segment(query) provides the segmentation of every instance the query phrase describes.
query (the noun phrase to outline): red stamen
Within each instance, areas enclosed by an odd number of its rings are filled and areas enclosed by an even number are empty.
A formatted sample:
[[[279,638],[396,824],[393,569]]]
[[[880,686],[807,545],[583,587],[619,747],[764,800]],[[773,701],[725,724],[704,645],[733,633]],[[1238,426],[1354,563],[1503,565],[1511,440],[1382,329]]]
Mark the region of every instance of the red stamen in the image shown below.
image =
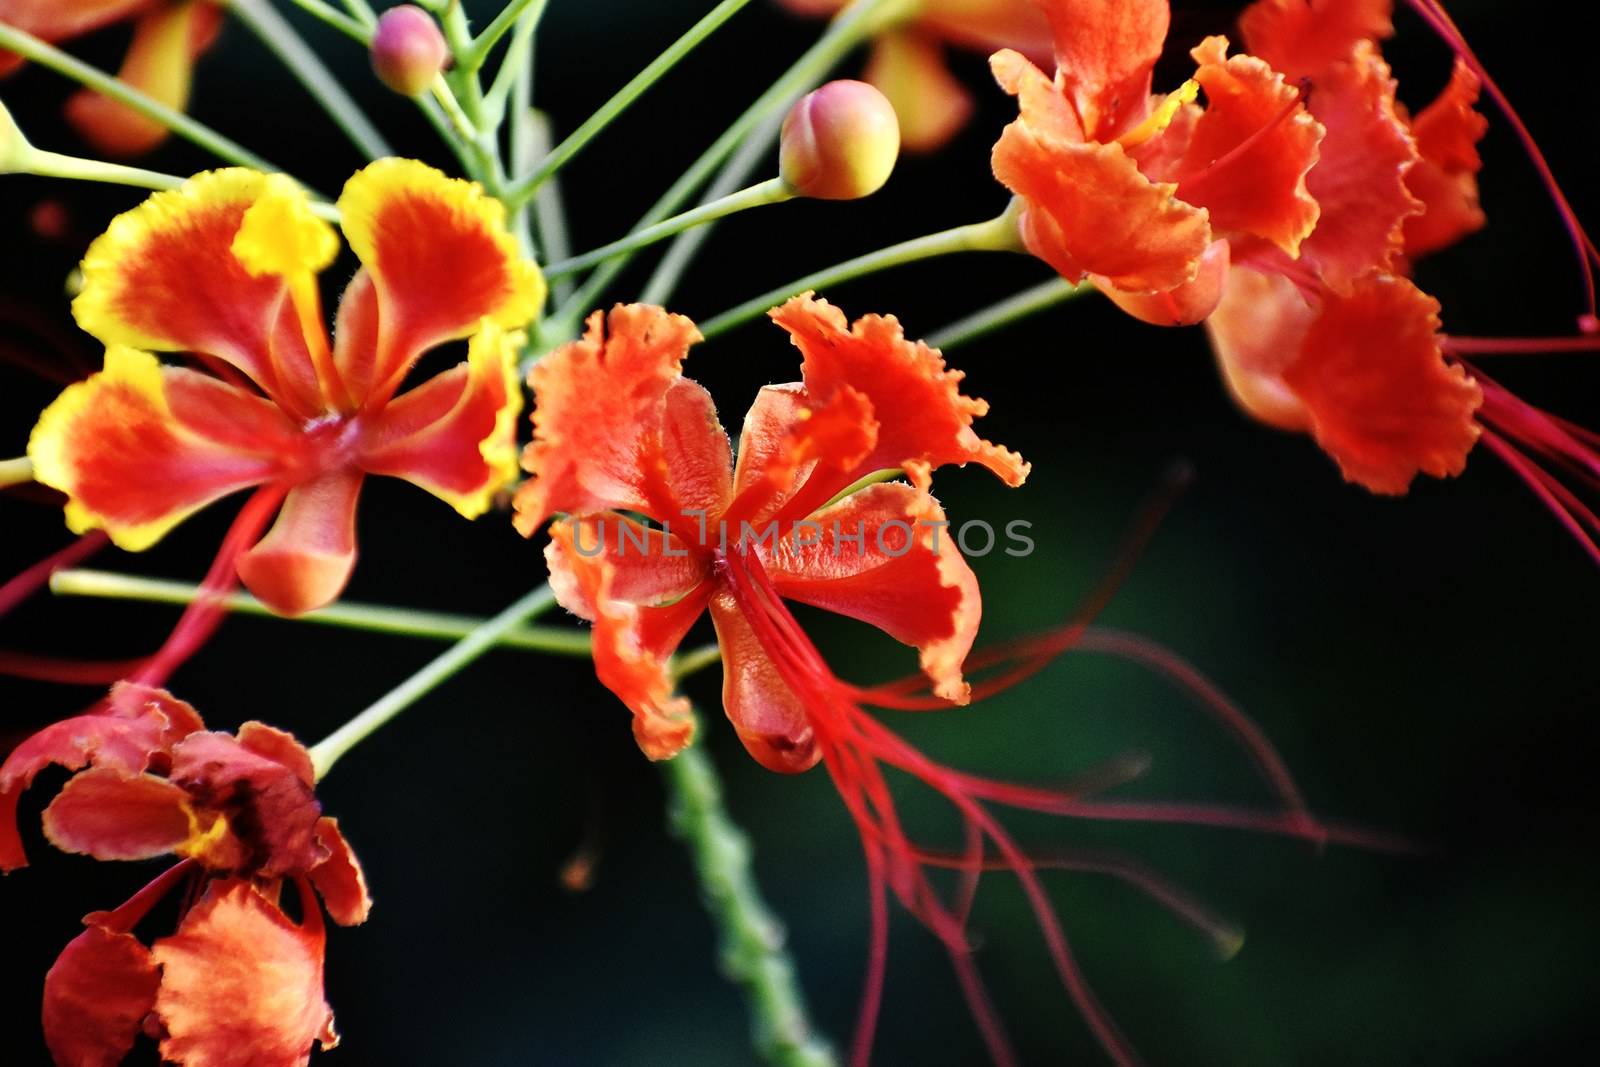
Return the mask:
[[[164,871],[115,910],[99,914],[96,920],[98,924],[117,932],[127,933],[144,918],[153,907],[172,890],[181,879],[199,868],[194,859],[185,859]]]
[[[6,616],[20,602],[45,585],[56,571],[77,565],[110,543],[102,531],[94,531],[81,537],[15,576],[0,587],[0,617]]]
[[[1440,344],[1448,354],[1463,356],[1534,355],[1591,352],[1600,352],[1600,337],[1494,338],[1482,338],[1441,335]]]

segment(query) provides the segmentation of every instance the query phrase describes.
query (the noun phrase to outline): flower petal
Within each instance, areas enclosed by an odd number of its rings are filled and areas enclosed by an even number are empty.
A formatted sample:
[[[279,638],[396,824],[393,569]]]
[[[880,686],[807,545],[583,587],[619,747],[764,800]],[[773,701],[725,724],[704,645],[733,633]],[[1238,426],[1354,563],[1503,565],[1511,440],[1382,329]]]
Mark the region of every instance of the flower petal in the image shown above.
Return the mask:
[[[400,477],[435,494],[468,518],[475,518],[488,509],[496,493],[518,475],[516,420],[523,397],[517,377],[517,360],[524,336],[487,323],[470,341],[468,361],[438,375],[388,404],[363,430],[359,463],[367,473]]]
[[[506,329],[518,328],[536,317],[543,304],[546,286],[536,265],[522,257],[505,225],[504,207],[474,183],[452,178],[417,161],[391,158],[372,163],[348,180],[338,201],[345,236],[372,280],[379,313],[377,343],[372,349],[347,351],[349,362],[339,368],[354,402],[379,407],[390,398],[413,363],[427,348],[472,334],[485,318]]]
[[[1319,79],[1331,65],[1346,60],[1360,41],[1379,41],[1393,35],[1392,0],[1256,0],[1240,17],[1239,25],[1247,52],[1259,56],[1292,79],[1306,78]]]
[[[160,366],[154,356],[131,348],[111,347],[106,353],[104,369],[86,380],[69,386],[42,414],[30,437],[29,450],[37,481],[67,493],[66,522],[76,533],[102,527],[118,546],[133,552],[147,548],[194,511],[235,491],[270,480],[309,460],[310,441],[271,402],[199,372]]]
[[[372,902],[362,868],[334,818],[325,816],[319,820],[316,830],[316,840],[328,853],[328,857],[311,870],[309,877],[320,895],[329,914],[337,924],[348,926],[365,922],[370,912]]]
[[[154,1008],[161,976],[149,951],[132,935],[89,923],[85,931],[69,942],[45,977],[42,1016],[45,1040],[55,1063],[76,1067],[111,1067],[122,1062],[131,1050],[145,1018]]]
[[[675,694],[668,660],[704,608],[710,583],[701,581],[668,606],[650,607],[623,599],[619,593],[640,596],[659,579],[647,577],[655,568],[651,561],[665,558],[665,538],[652,538],[650,554],[631,558],[629,551],[584,555],[603,535],[598,521],[554,524],[545,554],[553,588],[565,608],[593,622],[593,655],[597,677],[632,711],[634,735],[643,753],[654,761],[673,757],[693,739],[694,722],[688,700]],[[694,566],[693,558],[677,561]]]
[[[1105,141],[1141,118],[1148,105],[1152,72],[1165,43],[1170,20],[1169,0],[1038,0],[1052,28],[1058,81],[1071,101],[1089,139]]]
[[[208,827],[210,832],[183,852],[213,870],[243,873],[263,878],[303,874],[325,859],[317,841],[317,827],[321,812],[310,786],[302,778],[302,769],[248,749],[231,735],[215,732],[194,733],[175,746],[169,780],[186,790],[197,810],[221,817],[225,825]]]
[[[939,41],[920,32],[902,31],[884,33],[877,38],[862,78],[880,90],[893,106],[899,123],[901,149],[910,152],[930,152],[944,145],[965,125],[974,107],[971,94],[947,67]]]
[[[252,719],[242,724],[236,734],[239,744],[245,749],[288,768],[305,786],[314,788],[316,780],[315,765],[310,753],[292,734]]]
[[[710,611],[716,632],[724,670],[722,697],[725,712],[740,739],[754,759],[768,769],[781,773],[800,773],[813,767],[822,756],[804,705],[785,682],[730,592],[721,590],[710,599]]]
[[[938,696],[964,704],[970,691],[962,676],[962,664],[976,636],[982,604],[976,578],[958,550],[942,510],[930,494],[902,483],[871,486],[814,515],[810,536],[783,537],[764,564],[781,596],[869,623],[919,651],[921,664]]]
[[[1219,306],[1231,266],[1229,241],[1219,239],[1212,242],[1201,258],[1198,272],[1193,280],[1170,290],[1154,293],[1128,293],[1096,278],[1096,284],[1107,297],[1124,311],[1142,321],[1159,326],[1188,326],[1204,321]]]
[[[1221,302],[1205,323],[1225,383],[1234,399],[1246,413],[1268,425],[1290,431],[1306,431],[1310,422],[1302,400],[1283,380],[1285,370],[1299,355],[1317,311],[1286,276],[1237,266],[1228,273]]]
[[[1206,107],[1193,124],[1187,148],[1184,174],[1178,181],[1177,195],[1185,202],[1208,209],[1214,231],[1251,234],[1273,244],[1292,257],[1318,224],[1319,206],[1307,188],[1308,171],[1313,174],[1323,130],[1299,102],[1301,93],[1264,62],[1250,55],[1227,56],[1227,38],[1209,37],[1191,52],[1199,67],[1195,77],[1206,93]]]
[[[277,376],[269,360],[269,341],[287,293],[282,275],[252,275],[233,253],[233,243],[248,210],[267,194],[304,199],[304,192],[286,176],[233,168],[197,174],[178,189],[156,193],[136,208],[115,218],[104,234],[91,245],[83,261],[83,289],[72,305],[79,326],[106,344],[162,351],[187,351],[217,357],[239,368],[269,395],[276,395]],[[324,264],[312,262],[305,267],[314,272]]]
[[[1487,219],[1479,203],[1477,174],[1483,165],[1476,146],[1488,130],[1488,119],[1475,109],[1480,89],[1478,77],[1458,58],[1450,82],[1437,99],[1416,116],[1411,128],[1421,158],[1406,174],[1406,187],[1424,206],[1424,213],[1405,220],[1404,249],[1406,257],[1415,259],[1448,246],[1483,227]]]
[[[747,523],[761,537],[763,527],[792,503],[801,516],[855,480],[855,473],[876,448],[879,428],[870,399],[849,385],[838,387],[824,404],[813,400],[802,382],[763,387],[745,417],[734,481],[737,496],[724,515],[725,537],[743,540]]]
[[[1444,362],[1438,338],[1438,303],[1405,278],[1372,274],[1346,295],[1330,292],[1306,335],[1299,358],[1285,371],[1284,379],[1305,404],[1314,438],[1338,463],[1345,478],[1378,493],[1402,494],[1418,472],[1441,478],[1459,474],[1480,433],[1474,415],[1482,400],[1481,388],[1459,365]]]
[[[637,511],[679,527],[684,510],[699,509],[714,517],[726,506],[731,481],[728,443],[709,397],[701,387],[681,376],[682,361],[689,346],[701,338],[690,320],[649,305],[616,305],[609,314],[591,314],[584,337],[561,347],[535,365],[528,379],[537,401],[532,415],[534,438],[523,453],[522,464],[534,476],[516,493],[516,528],[528,537],[556,511],[585,515],[612,509]]]
[[[237,561],[237,573],[246,587],[276,613],[287,616],[299,615],[327,605],[341,594],[356,563],[356,510],[364,474],[357,470],[338,469],[289,489],[278,517],[266,535]]]
[[[51,843],[64,852],[89,855],[100,860],[141,860],[174,851],[191,837],[193,814],[185,791],[165,779],[148,774],[127,775],[110,767],[86,769],[70,779],[43,813],[44,832]]]
[[[1074,284],[1093,272],[1121,289],[1144,292],[1171,289],[1192,279],[1211,237],[1207,212],[1177,199],[1175,184],[1151,182],[1120,144],[1086,141],[1072,135],[1076,119],[1042,73],[1015,52],[999,52],[990,61],[1001,87],[1020,97],[1020,117],[1005,128],[991,155],[995,177],[1024,202],[1020,233],[1027,248]]]
[[[155,1007],[168,1033],[159,1046],[163,1057],[186,1067],[229,1067],[246,1063],[254,1067],[300,1067],[306,1063],[314,1040],[326,1050],[338,1042],[323,991],[324,929],[314,898],[302,888],[306,916],[302,925],[296,927],[278,906],[242,880],[214,882],[204,899],[188,912],[175,935],[156,941],[151,953],[163,972]]]

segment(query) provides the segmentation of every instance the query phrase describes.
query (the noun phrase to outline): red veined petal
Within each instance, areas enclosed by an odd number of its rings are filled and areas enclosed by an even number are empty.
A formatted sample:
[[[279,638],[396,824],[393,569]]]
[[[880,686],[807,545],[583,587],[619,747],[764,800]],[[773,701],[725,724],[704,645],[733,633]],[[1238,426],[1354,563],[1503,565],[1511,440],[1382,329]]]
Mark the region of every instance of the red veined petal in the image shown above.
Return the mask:
[[[133,349],[112,346],[106,353],[104,369],[85,381],[71,385],[41,414],[28,443],[37,481],[67,493],[66,521],[76,533],[102,527],[118,546],[133,552],[147,548],[194,511],[235,491],[273,479],[309,459],[310,441],[270,402],[196,371],[161,366],[153,355]]]
[[[1241,16],[1239,24],[1247,52],[1259,56],[1291,78],[1320,78],[1331,65],[1346,60],[1360,41],[1379,41],[1393,35],[1392,0],[1257,0]]]
[[[357,553],[355,521],[363,475],[358,469],[337,469],[289,489],[278,516],[268,533],[237,561],[237,573],[247,589],[276,613],[290,617],[328,605],[341,594],[355,565]]]
[[[129,775],[109,767],[89,768],[72,777],[43,813],[44,834],[60,851],[90,855],[99,860],[145,860],[176,850],[192,836],[193,816],[185,791],[165,779],[148,774]]]
[[[178,189],[155,193],[136,208],[115,218],[105,233],[91,245],[83,261],[83,289],[72,304],[79,326],[107,344],[162,351],[189,351],[216,357],[238,367],[270,395],[276,395],[276,376],[269,359],[269,340],[286,296],[285,278],[275,274],[252,275],[234,254],[232,246],[248,210],[267,195],[304,199],[305,193],[286,176],[233,168],[197,174]],[[326,264],[311,260],[304,268],[314,272]]]
[[[245,1063],[255,1067],[304,1067],[315,1040],[326,1050],[338,1042],[323,991],[324,928],[314,897],[302,889],[306,915],[301,926],[294,925],[277,905],[241,879],[213,883],[203,900],[186,914],[177,933],[154,943],[152,955],[163,971],[155,1008],[168,1033],[159,1046],[163,1057],[185,1067],[218,1067]]]
[[[728,443],[709,397],[699,385],[681,377],[682,361],[689,346],[701,338],[692,321],[650,305],[616,305],[609,314],[591,314],[584,338],[568,343],[538,362],[528,376],[536,401],[532,416],[535,437],[523,452],[522,465],[533,476],[516,494],[516,528],[527,537],[556,511],[582,515],[613,509],[637,511],[671,523],[686,509],[701,509],[714,518],[726,507],[731,480]]]
[[[784,680],[731,593],[721,589],[710,598],[710,612],[715,628],[724,671],[722,696],[725,713],[751,756],[768,769],[781,773],[800,773],[813,767],[823,756],[804,705]]]
[[[468,360],[396,398],[363,426],[359,464],[368,473],[403,478],[443,499],[468,519],[487,511],[496,493],[518,475],[516,418],[521,409],[522,395],[517,376],[517,360],[524,336],[487,323],[470,341]]]
[[[1165,44],[1170,18],[1168,0],[1038,0],[1052,28],[1058,82],[1072,103],[1089,139],[1106,141],[1143,117],[1149,101],[1152,71]]]
[[[129,49],[117,78],[159,102],[181,112],[188,101],[194,57],[210,40],[203,24],[217,22],[220,12],[211,2],[204,1],[153,6],[138,17]],[[168,135],[167,127],[92,90],[82,90],[69,99],[66,110],[68,121],[101,152],[115,156],[136,155],[153,149]]]
[[[348,181],[339,199],[343,232],[374,285],[378,317],[376,343],[370,348],[347,347],[340,373],[356,406],[378,407],[387,402],[412,364],[423,352],[439,343],[471,335],[485,318],[506,329],[518,328],[537,316],[545,298],[545,283],[536,265],[522,257],[505,225],[504,207],[474,183],[446,177],[442,172],[413,160],[390,158],[371,163]]]
[[[1246,413],[1268,425],[1291,431],[1305,431],[1310,423],[1302,400],[1282,379],[1286,368],[1298,357],[1316,311],[1291,280],[1279,274],[1262,272],[1246,267],[1234,267],[1227,276],[1221,302],[1205,323],[1224,381],[1234,399]]]
[[[968,121],[974,107],[972,96],[946,65],[941,44],[930,36],[910,30],[885,33],[877,37],[862,78],[880,90],[892,105],[899,122],[901,149],[911,152],[930,152],[944,145]]]
[[[45,977],[42,1018],[45,1041],[55,1062],[76,1067],[111,1067],[122,1062],[131,1050],[145,1017],[154,1009],[161,974],[148,949],[129,933],[112,931],[91,922],[83,932],[69,942]]]
[[[1481,430],[1473,417],[1483,398],[1480,387],[1459,365],[1444,362],[1438,335],[1438,303],[1407,280],[1389,275],[1370,275],[1348,294],[1326,293],[1321,311],[1307,332],[1300,355],[1284,372],[1284,379],[1305,404],[1314,438],[1338,463],[1345,478],[1378,493],[1403,494],[1418,472],[1441,478],[1459,474]]]
[[[1020,97],[1021,116],[1005,128],[990,158],[996,178],[1022,200],[1021,235],[1027,248],[1074,284],[1090,273],[1103,276],[1118,288],[1146,292],[1173,288],[1193,279],[1211,236],[1207,212],[1176,198],[1177,185],[1150,181],[1121,145],[1096,143],[1071,136],[1076,119],[1043,74],[1015,52],[999,52],[990,61],[1000,86]]]
[[[1214,240],[1201,258],[1198,272],[1193,280],[1170,290],[1154,293],[1127,293],[1098,278],[1094,279],[1101,291],[1120,308],[1137,319],[1158,326],[1188,326],[1204,321],[1219,305],[1230,271],[1230,243],[1225,240]]]
[[[884,468],[901,467],[918,487],[927,488],[931,469],[948,464],[980,463],[1012,487],[1023,483],[1030,467],[1017,454],[978,437],[971,427],[973,419],[987,413],[987,402],[960,394],[961,371],[948,369],[940,353],[926,344],[907,340],[896,317],[867,315],[848,325],[840,309],[807,293],[792,299],[769,313],[773,321],[784,328],[803,355],[802,371],[808,402],[823,407],[847,387],[867,397],[878,425],[876,447],[843,476],[842,488],[857,476]]]
[[[318,821],[315,840],[328,852],[327,858],[312,869],[308,877],[319,893],[330,916],[338,924],[348,926],[364,923],[370,912],[372,902],[363,870],[352,849],[340,830],[336,819],[325,816]]]
[[[72,717],[45,727],[18,745],[0,767],[0,873],[24,867],[27,862],[16,824],[17,799],[41,770],[55,763],[72,772],[91,765],[133,776],[144,772],[158,756],[164,757],[179,740],[204,727],[195,709],[162,690],[130,683],[120,683],[113,688],[104,712]]]
[[[1405,256],[1415,259],[1448,246],[1485,226],[1486,217],[1479,203],[1477,174],[1483,165],[1476,146],[1487,131],[1488,119],[1474,108],[1479,97],[1480,81],[1466,64],[1458,59],[1446,89],[1414,119],[1411,129],[1421,158],[1406,174],[1407,188],[1423,205],[1424,213],[1406,219],[1404,233]]]
[[[593,621],[593,658],[598,679],[632,711],[634,735],[642,751],[652,760],[670,759],[693,740],[694,722],[688,700],[674,694],[668,660],[704,607],[710,583],[700,582],[671,604],[655,607],[622,599],[619,593],[643,594],[651,582],[652,556],[629,560],[627,551],[586,556],[602,535],[599,522],[587,519],[579,523],[559,523],[550,528],[551,540],[545,551],[552,587],[565,608]],[[678,567],[705,566],[693,557],[671,561]],[[666,540],[659,535],[650,541],[664,555]],[[619,575],[631,572],[630,579],[619,582]]]
[[[745,418],[734,479],[736,498],[723,517],[729,539],[740,536],[747,521],[755,529],[763,526],[792,502],[801,517],[850,483],[877,445],[879,428],[870,399],[849,385],[836,388],[827,403],[817,404],[801,382],[762,387]]]
[[[1299,102],[1299,91],[1261,60],[1249,55],[1227,56],[1227,38],[1210,36],[1191,52],[1199,67],[1195,77],[1206,93],[1206,107],[1193,123],[1176,195],[1186,202],[1208,210],[1214,231],[1251,234],[1271,243],[1293,257],[1318,222],[1318,202],[1307,190],[1307,176],[1317,162],[1323,130]]]
[[[962,678],[962,664],[974,640],[981,615],[981,600],[976,578],[958,550],[942,509],[927,492],[902,484],[881,484],[866,488],[813,515],[810,526],[778,539],[776,550],[763,556],[764,564],[781,596],[869,623],[919,651],[921,664],[939,697],[964,704],[970,690]]]
[[[187,792],[198,812],[221,818],[202,827],[204,833],[180,851],[212,869],[269,878],[305,874],[325,858],[316,840],[320,807],[299,769],[250,749],[228,734],[199,731],[174,746],[169,780]]]

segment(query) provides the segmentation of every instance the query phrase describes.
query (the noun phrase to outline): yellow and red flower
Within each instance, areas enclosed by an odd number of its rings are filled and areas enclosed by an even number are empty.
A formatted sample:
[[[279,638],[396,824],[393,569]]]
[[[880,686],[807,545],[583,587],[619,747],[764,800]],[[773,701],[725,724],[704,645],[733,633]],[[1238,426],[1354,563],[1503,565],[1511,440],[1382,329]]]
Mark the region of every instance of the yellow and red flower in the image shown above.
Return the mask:
[[[0,0],[0,21],[52,43],[66,41],[122,20],[134,20],[133,38],[118,78],[159,102],[181,111],[189,99],[194,60],[211,45],[220,29],[223,7],[215,0]],[[69,99],[65,115],[83,136],[108,155],[134,155],[153,149],[168,135],[166,127],[99,93],[84,89]],[[11,53],[0,51],[0,77],[16,68],[23,60]]]
[[[249,721],[234,735],[207,731],[194,708],[161,690],[122,683],[96,711],[57,723],[26,739],[0,767],[0,871],[27,865],[16,823],[17,796],[52,763],[75,772],[43,814],[44,834],[60,849],[105,860],[137,860],[172,854],[183,858],[120,907],[85,917],[85,931],[66,946],[45,980],[43,1019],[47,1043],[58,1064],[113,1063],[127,1054],[141,1030],[158,1038],[164,1061],[188,1065],[247,1062],[265,1067],[293,1067],[305,1063],[314,1040],[327,1049],[338,1041],[323,992],[324,910],[342,926],[364,922],[372,905],[360,866],[334,819],[320,814],[311,756],[290,734]],[[173,934],[145,946],[131,931],[162,898],[186,885],[189,900]],[[302,919],[293,921],[279,903],[288,882],[294,884]]]
[[[237,490],[260,485],[265,516],[280,497],[283,505],[269,533],[237,558],[237,574],[252,591],[276,611],[292,614],[319,607],[339,595],[356,560],[355,508],[366,475],[402,477],[438,496],[469,518],[482,513],[516,470],[515,420],[521,401],[514,371],[521,326],[537,314],[546,290],[536,265],[522,258],[504,225],[504,209],[475,186],[410,160],[390,159],[371,164],[349,180],[338,203],[343,231],[361,265],[340,301],[334,340],[326,338],[316,277],[339,250],[333,229],[314,215],[304,192],[286,177],[239,169],[207,172],[119,217],[88,251],[74,311],[80,325],[107,345],[104,370],[69,388],[42,414],[28,445],[37,480],[67,494],[66,521],[77,532],[100,527],[125,550],[147,548],[189,514]],[[397,396],[408,373],[426,350],[470,336],[466,361]],[[193,366],[162,365],[155,351],[186,353]]]

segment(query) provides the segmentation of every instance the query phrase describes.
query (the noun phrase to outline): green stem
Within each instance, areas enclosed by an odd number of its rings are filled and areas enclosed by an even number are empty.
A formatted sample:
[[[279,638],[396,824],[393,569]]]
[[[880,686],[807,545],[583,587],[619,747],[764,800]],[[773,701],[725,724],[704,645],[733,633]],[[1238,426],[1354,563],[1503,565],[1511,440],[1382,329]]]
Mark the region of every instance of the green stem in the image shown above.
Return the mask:
[[[576,273],[618,256],[667,238],[692,227],[704,224],[747,209],[786,201],[797,195],[782,178],[772,178],[643,229],[637,230],[625,237],[575,257],[545,266],[542,270],[547,278],[556,278]]]
[[[491,124],[498,127],[505,117],[506,105],[517,83],[525,72],[531,71],[533,41],[546,4],[542,2],[525,12],[523,19],[516,24],[511,42],[485,97],[485,110]],[[516,154],[514,150],[511,155],[512,165],[516,169]],[[531,106],[531,93],[527,106]]]
[[[750,841],[725,810],[717,771],[701,746],[695,744],[660,765],[672,796],[670,826],[691,852],[707,910],[720,932],[722,964],[728,977],[742,985],[753,1022],[755,1048],[769,1062],[787,1067],[831,1067],[837,1062],[831,1049],[815,1034],[809,1021],[793,962],[786,949],[784,928],[762,897],[752,873]]]
[[[181,186],[187,179],[176,175],[37,149],[29,146],[28,151],[17,168],[18,172],[49,178],[100,182],[154,190],[168,190]],[[314,197],[310,206],[313,213],[330,222],[339,222],[339,213],[336,205]]]
[[[31,460],[24,456],[0,461],[0,489],[31,482],[34,476]]]
[[[324,777],[336,762],[351,749],[431,691],[495,646],[501,637],[528,619],[555,606],[555,597],[547,583],[531,591],[472,631],[405,681],[311,748],[311,755],[318,779]]]
[[[0,22],[0,50],[11,51],[58,73],[126,106],[221,159],[234,164],[264,171],[281,170],[237,143],[184,114],[153,99],[116,78],[65,53],[29,34]]]
[[[342,13],[319,0],[290,0],[297,6],[310,15],[365,46],[370,46],[373,33],[370,23],[356,17]]]
[[[370,159],[393,155],[393,150],[317,55],[286,20],[264,0],[232,0],[231,10],[271,51],[279,57],[353,143]]]
[[[554,178],[540,187],[532,202],[533,214],[538,234],[538,245],[544,260],[551,261],[567,258],[571,253],[566,221],[566,213],[559,178]],[[514,160],[531,165],[550,147],[550,130],[548,118],[541,112],[519,104],[522,122],[514,128],[514,134],[520,131],[522,144],[514,154]],[[557,301],[565,300],[570,294],[571,282],[569,278],[553,279],[552,293]]]
[[[859,42],[915,9],[915,0],[853,0],[830,24],[821,37],[751,105],[719,137],[650,208],[634,229],[654,224],[672,214],[700,187],[756,126],[797,95],[815,85]],[[551,329],[542,332],[554,343],[575,334],[579,323],[629,261],[629,256],[619,256],[597,270],[557,312]]]
[[[1094,287],[1087,281],[1074,285],[1060,278],[1054,278],[1003,300],[959,320],[929,335],[925,342],[934,348],[945,349],[966,343],[1017,321],[1093,291]]]
[[[508,200],[514,204],[524,201],[563,166],[686,55],[730,18],[748,4],[750,0],[723,0],[652,61],[549,153],[532,173],[515,183],[508,192]]]
[[[854,258],[780,286],[719,314],[701,324],[701,333],[708,339],[758,316],[789,297],[808,290],[820,289],[874,272],[946,254],[969,251],[1021,251],[1015,221],[1009,211],[991,220],[962,226],[912,239]]]
[[[517,22],[527,12],[535,22],[541,15],[548,0],[511,0],[479,35],[466,47],[456,54],[456,62],[462,71],[475,72],[482,68],[494,46]]]

